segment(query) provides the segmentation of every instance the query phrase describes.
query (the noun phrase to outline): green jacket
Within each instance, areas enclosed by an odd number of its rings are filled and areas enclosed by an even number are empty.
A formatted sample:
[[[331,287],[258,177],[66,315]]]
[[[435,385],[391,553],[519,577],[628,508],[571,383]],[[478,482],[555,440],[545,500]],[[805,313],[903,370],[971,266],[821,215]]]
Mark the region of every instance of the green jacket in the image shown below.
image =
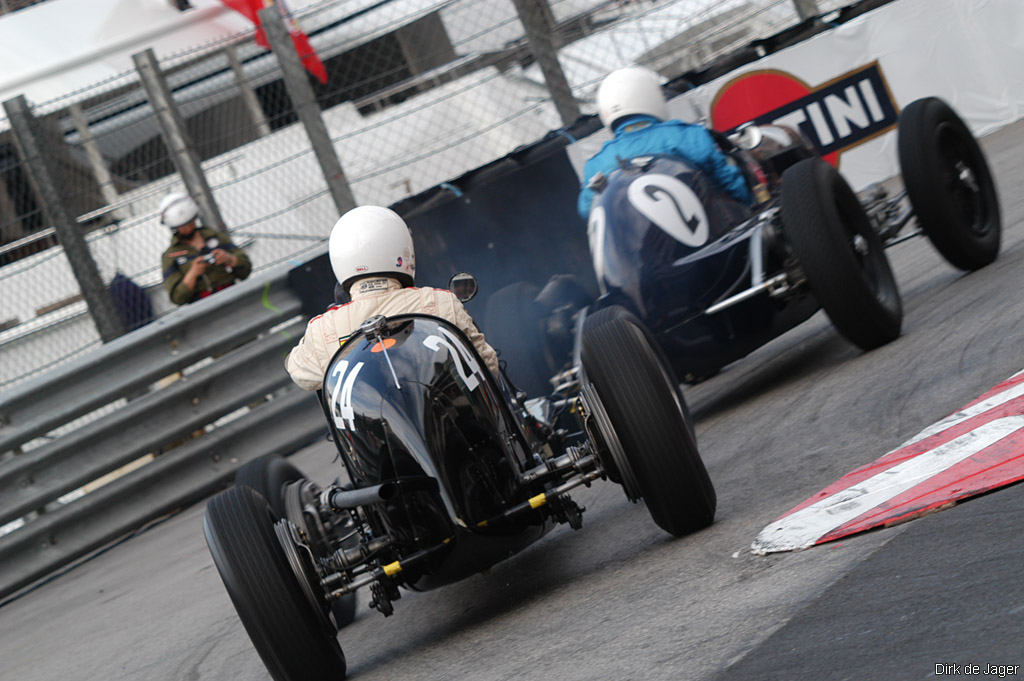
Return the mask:
[[[165,288],[171,301],[178,305],[184,305],[235,283],[248,277],[251,271],[251,263],[243,250],[231,242],[227,234],[205,227],[199,227],[198,231],[205,238],[206,246],[198,251],[175,233],[170,245],[165,251],[162,257],[162,265]],[[220,248],[236,256],[238,263],[230,272],[225,266],[212,264],[208,266],[204,274],[197,280],[195,290],[191,291],[181,282],[195,258],[211,253],[215,248]]]

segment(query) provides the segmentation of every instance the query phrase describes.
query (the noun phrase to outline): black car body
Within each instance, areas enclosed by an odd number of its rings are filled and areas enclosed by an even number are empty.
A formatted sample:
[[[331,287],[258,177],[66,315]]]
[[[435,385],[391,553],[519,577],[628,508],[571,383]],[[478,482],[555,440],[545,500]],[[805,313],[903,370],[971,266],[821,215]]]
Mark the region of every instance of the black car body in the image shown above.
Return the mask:
[[[403,485],[422,484],[425,488],[403,496],[403,503],[382,505],[372,522],[397,534],[407,553],[447,543],[431,560],[405,578],[413,588],[428,588],[458,580],[480,571],[538,539],[553,525],[547,515],[536,510],[496,521],[506,509],[538,493],[527,488],[520,476],[539,462],[525,428],[513,417],[507,392],[480,360],[459,331],[436,317],[391,317],[387,336],[371,344],[357,338],[339,350],[326,374],[323,393],[333,432],[347,470],[348,478],[357,489],[389,484]],[[387,344],[387,361],[381,361],[382,344]]]
[[[209,502],[203,527],[212,556],[242,621],[272,676],[280,681],[343,677],[347,666],[337,634],[354,617],[354,591],[368,588],[371,607],[391,616],[402,589],[424,590],[446,585],[485,570],[536,541],[559,522],[580,528],[582,510],[567,492],[602,478],[621,484],[630,501],[643,499],[655,523],[676,537],[708,526],[714,519],[716,492],[700,457],[682,396],[641,323],[623,308],[608,308],[590,320],[574,396],[526,400],[503,375],[493,376],[461,330],[443,319],[422,315],[371,318],[339,348],[328,368],[319,398],[341,463],[335,483],[318,485],[281,457],[261,457],[240,468],[234,486]],[[580,430],[571,434],[555,426],[560,412],[572,412]]]

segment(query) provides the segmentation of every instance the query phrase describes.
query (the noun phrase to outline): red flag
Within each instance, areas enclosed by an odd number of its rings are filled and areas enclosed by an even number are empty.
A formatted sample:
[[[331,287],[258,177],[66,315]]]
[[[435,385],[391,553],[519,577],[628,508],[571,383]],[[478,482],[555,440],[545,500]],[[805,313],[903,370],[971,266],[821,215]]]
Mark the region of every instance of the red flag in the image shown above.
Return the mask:
[[[323,64],[310,43],[307,35],[299,26],[282,0],[221,0],[225,6],[240,13],[254,23],[256,27],[255,42],[262,47],[270,48],[264,29],[260,24],[258,12],[268,6],[277,5],[288,28],[297,52],[305,68],[323,84],[327,83],[327,73]]]
[[[242,14],[252,22],[252,23],[259,25],[258,12],[266,6],[262,0],[222,0],[222,3],[229,8]]]
[[[291,32],[291,35],[298,54],[303,64],[307,70],[316,77],[321,84],[326,84],[328,76],[324,65],[316,53],[309,40],[307,35],[300,29],[298,29],[296,23],[296,30]]]

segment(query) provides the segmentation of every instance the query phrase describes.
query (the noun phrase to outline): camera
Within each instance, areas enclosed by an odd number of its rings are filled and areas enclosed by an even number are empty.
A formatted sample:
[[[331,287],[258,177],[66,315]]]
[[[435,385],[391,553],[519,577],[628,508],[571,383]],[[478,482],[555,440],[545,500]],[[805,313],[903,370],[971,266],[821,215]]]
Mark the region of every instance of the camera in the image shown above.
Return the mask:
[[[198,259],[203,261],[209,264],[215,264],[215,258],[213,253],[209,253],[198,257]]]

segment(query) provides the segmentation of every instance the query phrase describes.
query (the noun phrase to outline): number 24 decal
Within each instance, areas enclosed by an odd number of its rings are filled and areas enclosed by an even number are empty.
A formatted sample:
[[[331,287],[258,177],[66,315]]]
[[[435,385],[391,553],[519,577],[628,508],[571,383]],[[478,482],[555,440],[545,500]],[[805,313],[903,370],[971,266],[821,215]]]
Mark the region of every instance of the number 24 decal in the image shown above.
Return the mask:
[[[340,430],[355,432],[355,414],[352,404],[352,394],[358,375],[364,366],[364,362],[357,362],[349,372],[350,361],[342,360],[335,367],[331,375],[337,378],[331,394],[331,416],[336,427]],[[469,390],[476,390],[480,384],[480,367],[472,354],[456,336],[442,327],[440,331],[444,338],[434,335],[427,336],[422,343],[431,350],[439,351],[442,346],[447,348],[453,359],[458,373]]]
[[[340,430],[346,430],[346,420],[348,430],[355,432],[355,415],[352,405],[352,391],[358,374],[364,366],[364,362],[357,363],[351,372],[346,375],[349,365],[349,360],[343,360],[335,366],[332,375],[338,377],[331,395],[331,413],[335,426]]]
[[[466,386],[471,391],[476,389],[480,383],[480,368],[472,354],[457,337],[445,328],[440,328],[440,332],[448,339],[443,339],[433,334],[423,340],[423,345],[436,352],[442,346],[446,347],[453,358],[458,372]],[[461,357],[469,368],[468,373],[461,362],[456,357]]]

